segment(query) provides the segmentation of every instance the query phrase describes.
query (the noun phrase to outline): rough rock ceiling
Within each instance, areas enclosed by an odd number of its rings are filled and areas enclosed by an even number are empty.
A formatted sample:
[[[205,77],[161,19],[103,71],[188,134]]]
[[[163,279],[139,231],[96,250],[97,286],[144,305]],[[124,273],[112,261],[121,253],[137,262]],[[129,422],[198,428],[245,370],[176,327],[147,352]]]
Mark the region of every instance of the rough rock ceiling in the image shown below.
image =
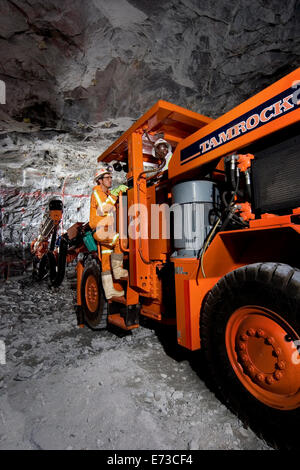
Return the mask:
[[[299,66],[300,3],[296,0],[235,0],[231,1],[183,0],[148,1],[144,0],[116,0],[108,2],[104,0],[49,0],[45,2],[38,0],[0,0],[0,78],[7,83],[7,104],[4,110],[19,120],[28,119],[32,122],[54,127],[72,127],[76,122],[93,123],[109,118],[124,116],[139,117],[160,98],[213,117],[220,115],[272,82]]]

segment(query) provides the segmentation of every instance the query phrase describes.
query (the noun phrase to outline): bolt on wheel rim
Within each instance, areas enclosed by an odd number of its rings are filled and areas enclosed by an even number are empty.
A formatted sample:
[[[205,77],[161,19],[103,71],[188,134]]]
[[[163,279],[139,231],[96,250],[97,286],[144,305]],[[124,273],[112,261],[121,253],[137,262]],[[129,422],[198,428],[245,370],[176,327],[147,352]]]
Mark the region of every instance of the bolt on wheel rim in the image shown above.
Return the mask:
[[[234,312],[227,323],[225,335],[226,349],[230,363],[242,385],[257,399],[270,407],[286,410],[298,408],[300,404],[300,356],[297,349],[300,343],[300,338],[288,323],[278,314],[265,308],[257,306],[244,306]]]
[[[91,312],[95,312],[97,310],[98,306],[99,295],[98,286],[97,282],[94,276],[90,275],[88,277],[86,281],[85,290],[85,295],[86,303],[88,308]]]

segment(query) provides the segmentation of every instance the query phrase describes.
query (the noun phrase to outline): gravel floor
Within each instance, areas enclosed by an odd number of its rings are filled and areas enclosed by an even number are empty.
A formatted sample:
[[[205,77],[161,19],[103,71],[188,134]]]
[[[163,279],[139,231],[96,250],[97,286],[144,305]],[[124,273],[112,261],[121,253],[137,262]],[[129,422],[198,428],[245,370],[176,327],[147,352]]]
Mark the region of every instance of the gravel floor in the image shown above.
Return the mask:
[[[145,325],[126,336],[120,337],[110,330],[94,331],[78,328],[73,306],[75,293],[72,279],[65,279],[60,289],[50,289],[46,282],[31,285],[30,275],[26,278],[9,280],[0,285],[1,314],[0,340],[4,341],[6,352],[6,364],[0,364],[0,449],[98,449],[133,450],[150,449],[187,450],[206,449],[257,450],[270,448],[218,401],[196,372],[199,353],[191,353],[176,345],[173,340],[174,330],[153,329],[153,325]]]

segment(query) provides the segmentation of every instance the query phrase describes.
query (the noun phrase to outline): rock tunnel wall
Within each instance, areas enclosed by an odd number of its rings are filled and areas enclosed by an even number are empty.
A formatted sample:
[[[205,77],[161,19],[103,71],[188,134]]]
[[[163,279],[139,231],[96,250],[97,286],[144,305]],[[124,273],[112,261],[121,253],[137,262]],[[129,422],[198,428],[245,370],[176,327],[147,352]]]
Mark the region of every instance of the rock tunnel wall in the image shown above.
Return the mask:
[[[79,220],[87,221],[93,173],[96,167],[96,158],[103,151],[142,114],[160,98],[215,118],[222,114],[299,66],[300,34],[300,2],[296,0],[217,0],[166,0],[162,2],[157,0],[63,0],[0,0],[0,80],[5,83],[6,91],[5,103],[0,103],[0,167],[1,189],[0,197],[1,219],[0,239],[2,261],[10,249],[17,246],[24,250],[35,235],[49,198],[54,194],[62,196],[65,204],[64,228]]]

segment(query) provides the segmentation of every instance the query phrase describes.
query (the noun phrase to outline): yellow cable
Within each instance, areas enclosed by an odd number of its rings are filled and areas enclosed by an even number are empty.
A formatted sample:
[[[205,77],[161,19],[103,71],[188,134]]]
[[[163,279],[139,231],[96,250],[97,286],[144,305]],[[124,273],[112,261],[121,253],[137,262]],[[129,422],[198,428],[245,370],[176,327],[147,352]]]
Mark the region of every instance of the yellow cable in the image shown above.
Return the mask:
[[[213,236],[218,226],[221,221],[221,219],[220,217],[217,221],[205,243],[203,248],[202,251],[200,259],[201,272],[202,272],[204,278],[206,278],[206,276],[204,270],[203,261],[204,255],[209,244],[211,239]]]

